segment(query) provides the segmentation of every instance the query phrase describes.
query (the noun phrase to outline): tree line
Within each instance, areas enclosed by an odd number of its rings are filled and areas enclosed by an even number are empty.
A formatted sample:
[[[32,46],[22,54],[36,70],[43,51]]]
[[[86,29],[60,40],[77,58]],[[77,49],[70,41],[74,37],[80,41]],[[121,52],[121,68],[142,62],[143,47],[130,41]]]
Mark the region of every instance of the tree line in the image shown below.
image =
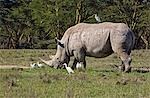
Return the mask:
[[[136,37],[136,41],[135,46],[136,49],[149,49],[150,47],[150,1],[146,0],[0,0],[0,49],[20,49],[24,48],[29,49],[41,49],[56,48],[54,38],[57,37],[60,39],[63,35],[67,28],[74,25],[82,22],[89,23],[97,23],[94,17],[96,13],[100,18],[101,22],[119,22],[126,23],[133,31]]]

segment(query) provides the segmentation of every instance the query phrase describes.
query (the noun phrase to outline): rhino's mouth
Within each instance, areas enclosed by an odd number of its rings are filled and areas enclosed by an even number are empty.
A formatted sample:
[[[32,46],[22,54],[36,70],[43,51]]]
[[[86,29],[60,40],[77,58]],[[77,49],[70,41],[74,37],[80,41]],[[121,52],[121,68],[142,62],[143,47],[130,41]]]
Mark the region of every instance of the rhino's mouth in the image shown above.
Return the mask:
[[[60,69],[63,67],[60,65],[57,66],[53,68]]]
[[[58,63],[56,64],[52,64],[54,68],[59,69],[60,69],[64,68],[63,64],[65,63]]]
[[[63,64],[64,63],[58,62],[54,62],[51,60],[49,60],[47,61],[41,58],[39,58],[41,61],[50,67],[57,69],[60,69],[64,67]]]

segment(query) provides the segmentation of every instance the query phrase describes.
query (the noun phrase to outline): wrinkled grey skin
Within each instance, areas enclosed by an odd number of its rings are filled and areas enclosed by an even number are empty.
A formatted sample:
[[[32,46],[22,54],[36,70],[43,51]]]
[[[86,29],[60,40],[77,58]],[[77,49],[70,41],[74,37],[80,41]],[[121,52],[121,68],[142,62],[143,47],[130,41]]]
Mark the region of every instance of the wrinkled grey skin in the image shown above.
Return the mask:
[[[74,56],[74,60],[72,68],[75,69],[76,67],[77,62],[78,62],[84,66],[85,69],[86,67],[86,65],[85,56],[89,56],[98,58],[102,58],[111,55],[112,53],[116,53],[120,58],[122,62],[122,68],[121,66],[122,71],[129,72],[131,69],[130,62],[131,64],[131,59],[130,54],[133,47],[134,46],[135,38],[133,33],[127,25],[123,23],[117,23],[106,22],[102,23],[96,24],[91,24],[81,23],[71,27],[67,30],[61,40],[57,40],[57,51],[55,56],[52,60],[52,65],[55,67],[61,67],[63,63],[69,63],[71,55],[72,56]]]

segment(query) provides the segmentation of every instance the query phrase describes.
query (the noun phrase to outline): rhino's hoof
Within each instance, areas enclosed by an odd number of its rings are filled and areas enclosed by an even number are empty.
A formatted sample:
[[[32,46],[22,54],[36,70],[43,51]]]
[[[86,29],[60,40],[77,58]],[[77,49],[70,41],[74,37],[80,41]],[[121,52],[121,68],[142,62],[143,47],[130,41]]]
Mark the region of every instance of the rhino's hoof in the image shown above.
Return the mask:
[[[124,72],[127,73],[131,72],[131,67],[127,67],[129,68],[126,68]]]
[[[118,67],[121,72],[123,72],[125,71],[125,66],[124,65],[121,65],[119,66]]]

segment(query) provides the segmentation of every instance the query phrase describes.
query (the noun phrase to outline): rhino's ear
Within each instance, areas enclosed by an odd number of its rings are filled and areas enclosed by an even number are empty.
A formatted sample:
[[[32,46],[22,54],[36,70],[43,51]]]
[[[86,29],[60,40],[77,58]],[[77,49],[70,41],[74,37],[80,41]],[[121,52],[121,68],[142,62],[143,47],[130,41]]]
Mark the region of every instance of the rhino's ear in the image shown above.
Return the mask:
[[[60,47],[64,48],[64,45],[59,39],[55,38],[55,40],[57,43],[57,45],[62,46]]]
[[[60,42],[57,42],[57,44],[63,48],[64,48],[64,44]]]
[[[61,41],[56,37],[55,36],[55,41],[56,43]]]

